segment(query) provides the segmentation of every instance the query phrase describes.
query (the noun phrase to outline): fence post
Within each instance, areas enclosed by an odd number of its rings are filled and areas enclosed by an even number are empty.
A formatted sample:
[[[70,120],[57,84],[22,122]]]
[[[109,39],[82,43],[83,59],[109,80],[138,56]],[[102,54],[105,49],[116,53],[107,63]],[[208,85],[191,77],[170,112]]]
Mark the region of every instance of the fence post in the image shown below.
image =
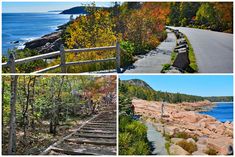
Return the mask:
[[[61,68],[61,72],[64,73],[66,73],[65,60],[65,53],[63,44],[61,44],[60,47],[60,59],[61,63],[60,64]]]
[[[9,61],[8,62],[10,69],[10,73],[16,73],[15,60],[14,54],[12,52],[9,56]]]
[[[121,64],[120,61],[120,44],[118,40],[116,43],[116,67],[117,73],[120,73],[121,72],[120,65]]]

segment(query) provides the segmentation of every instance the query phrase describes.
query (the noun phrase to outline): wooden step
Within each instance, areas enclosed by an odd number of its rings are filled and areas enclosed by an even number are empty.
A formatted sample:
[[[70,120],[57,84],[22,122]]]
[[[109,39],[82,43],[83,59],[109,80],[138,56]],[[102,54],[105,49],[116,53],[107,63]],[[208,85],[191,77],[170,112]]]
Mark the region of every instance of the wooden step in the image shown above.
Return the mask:
[[[61,154],[70,155],[100,155],[95,153],[89,152],[83,152],[81,149],[80,152],[78,148],[78,150],[66,150],[59,148],[54,147],[52,148],[51,149],[51,150],[57,152]]]
[[[116,128],[116,124],[115,126],[113,125],[114,126],[106,125],[93,125],[87,124],[83,127],[97,128]]]
[[[91,122],[86,124],[93,125],[110,125],[113,126],[111,125],[116,126],[116,123],[95,123]]]
[[[110,111],[106,112],[102,112],[89,120],[77,129],[77,131],[72,133],[60,140],[55,143],[46,149],[42,154],[59,155],[116,155],[117,135],[116,136],[117,129],[116,125],[117,123],[116,112]]]
[[[102,122],[116,122],[116,119],[112,119],[102,118],[97,118],[99,119],[95,119],[92,121],[91,122],[97,121]]]
[[[106,149],[107,150],[103,149],[99,149],[91,147],[92,148],[83,148],[83,147],[79,149],[71,149],[71,148],[69,149],[65,148],[65,149],[54,147],[50,149],[52,150],[50,151],[53,151],[58,153],[60,153],[56,155],[63,155],[61,154],[68,155],[116,155],[116,152],[111,151]],[[107,149],[107,146],[106,147]]]
[[[89,127],[84,126],[82,129],[87,130],[103,130],[101,131],[110,130],[108,131],[112,130],[113,131],[117,129],[115,128],[103,128],[99,127],[101,128]]]
[[[109,131],[95,130],[85,130],[81,129],[80,131],[79,129],[79,132],[84,133],[97,133],[110,134],[116,134],[116,132]]]
[[[115,123],[116,124],[118,122],[114,121],[99,121],[101,120],[97,121],[93,120],[95,121],[91,121],[91,123]]]
[[[72,142],[80,144],[86,144],[101,145],[116,146],[116,141],[111,141],[113,142],[109,141],[100,141],[96,139],[92,140],[84,139],[76,138],[72,138],[74,139],[67,139],[64,141],[71,142]]]
[[[78,133],[80,134],[76,134],[76,136],[88,138],[105,138],[112,139],[116,139],[116,135],[104,135],[90,134]]]

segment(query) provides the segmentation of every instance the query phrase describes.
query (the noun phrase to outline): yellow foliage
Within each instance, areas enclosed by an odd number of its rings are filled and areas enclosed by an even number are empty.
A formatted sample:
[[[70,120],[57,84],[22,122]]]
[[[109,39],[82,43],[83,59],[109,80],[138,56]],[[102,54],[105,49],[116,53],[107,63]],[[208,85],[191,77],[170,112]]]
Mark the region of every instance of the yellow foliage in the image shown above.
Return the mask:
[[[111,17],[109,12],[102,10],[98,10],[90,14],[85,16],[83,15],[79,16],[74,22],[67,27],[64,34],[64,38],[66,47],[71,49],[80,48],[88,48],[95,47],[110,46],[115,45],[117,38],[113,29],[114,25]],[[117,52],[108,50],[109,51],[103,51],[83,52],[78,54],[74,53],[66,54],[66,62],[84,61],[89,60],[97,60],[110,58],[115,57],[116,53]],[[98,63],[83,65],[70,66],[67,68],[67,72],[80,72],[95,71],[100,70],[115,69],[116,65],[116,62],[108,62],[104,63]],[[59,64],[60,60],[58,59],[50,64],[52,65]]]
[[[66,37],[65,44],[66,44],[68,48],[87,48],[94,47],[107,46],[114,45],[117,39],[113,30],[114,25],[110,16],[110,13],[106,11],[99,10],[94,13],[94,14],[87,16],[79,16],[66,30],[65,35],[66,33]]]

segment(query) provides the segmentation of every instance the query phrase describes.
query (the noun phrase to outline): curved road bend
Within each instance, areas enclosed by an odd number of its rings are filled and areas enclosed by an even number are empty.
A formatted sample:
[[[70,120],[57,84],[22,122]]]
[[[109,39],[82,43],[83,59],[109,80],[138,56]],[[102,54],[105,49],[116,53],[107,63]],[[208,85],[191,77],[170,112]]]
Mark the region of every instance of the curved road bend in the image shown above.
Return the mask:
[[[201,73],[233,73],[233,34],[224,33],[207,30],[203,30],[199,29],[182,27],[172,27],[170,28],[176,29],[185,34],[188,38],[194,50],[198,65],[200,74]]]

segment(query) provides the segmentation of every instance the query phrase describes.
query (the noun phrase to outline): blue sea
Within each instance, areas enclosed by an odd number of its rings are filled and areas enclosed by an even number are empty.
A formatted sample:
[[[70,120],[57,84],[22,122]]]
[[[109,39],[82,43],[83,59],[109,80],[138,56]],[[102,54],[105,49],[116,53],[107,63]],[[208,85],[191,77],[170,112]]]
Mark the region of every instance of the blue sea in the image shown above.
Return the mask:
[[[200,112],[200,113],[209,115],[214,117],[218,120],[222,122],[228,121],[233,122],[233,102],[226,103],[220,102],[215,104],[217,105],[216,106],[212,108],[212,110],[205,112]]]
[[[19,48],[24,48],[23,44],[28,41],[35,39],[44,35],[52,32],[56,30],[58,26],[64,24],[69,21],[70,17],[70,15],[64,15],[56,13],[3,13],[2,16],[2,47],[3,55],[7,55],[7,51],[8,49]],[[19,41],[19,43],[12,43],[16,41]]]

